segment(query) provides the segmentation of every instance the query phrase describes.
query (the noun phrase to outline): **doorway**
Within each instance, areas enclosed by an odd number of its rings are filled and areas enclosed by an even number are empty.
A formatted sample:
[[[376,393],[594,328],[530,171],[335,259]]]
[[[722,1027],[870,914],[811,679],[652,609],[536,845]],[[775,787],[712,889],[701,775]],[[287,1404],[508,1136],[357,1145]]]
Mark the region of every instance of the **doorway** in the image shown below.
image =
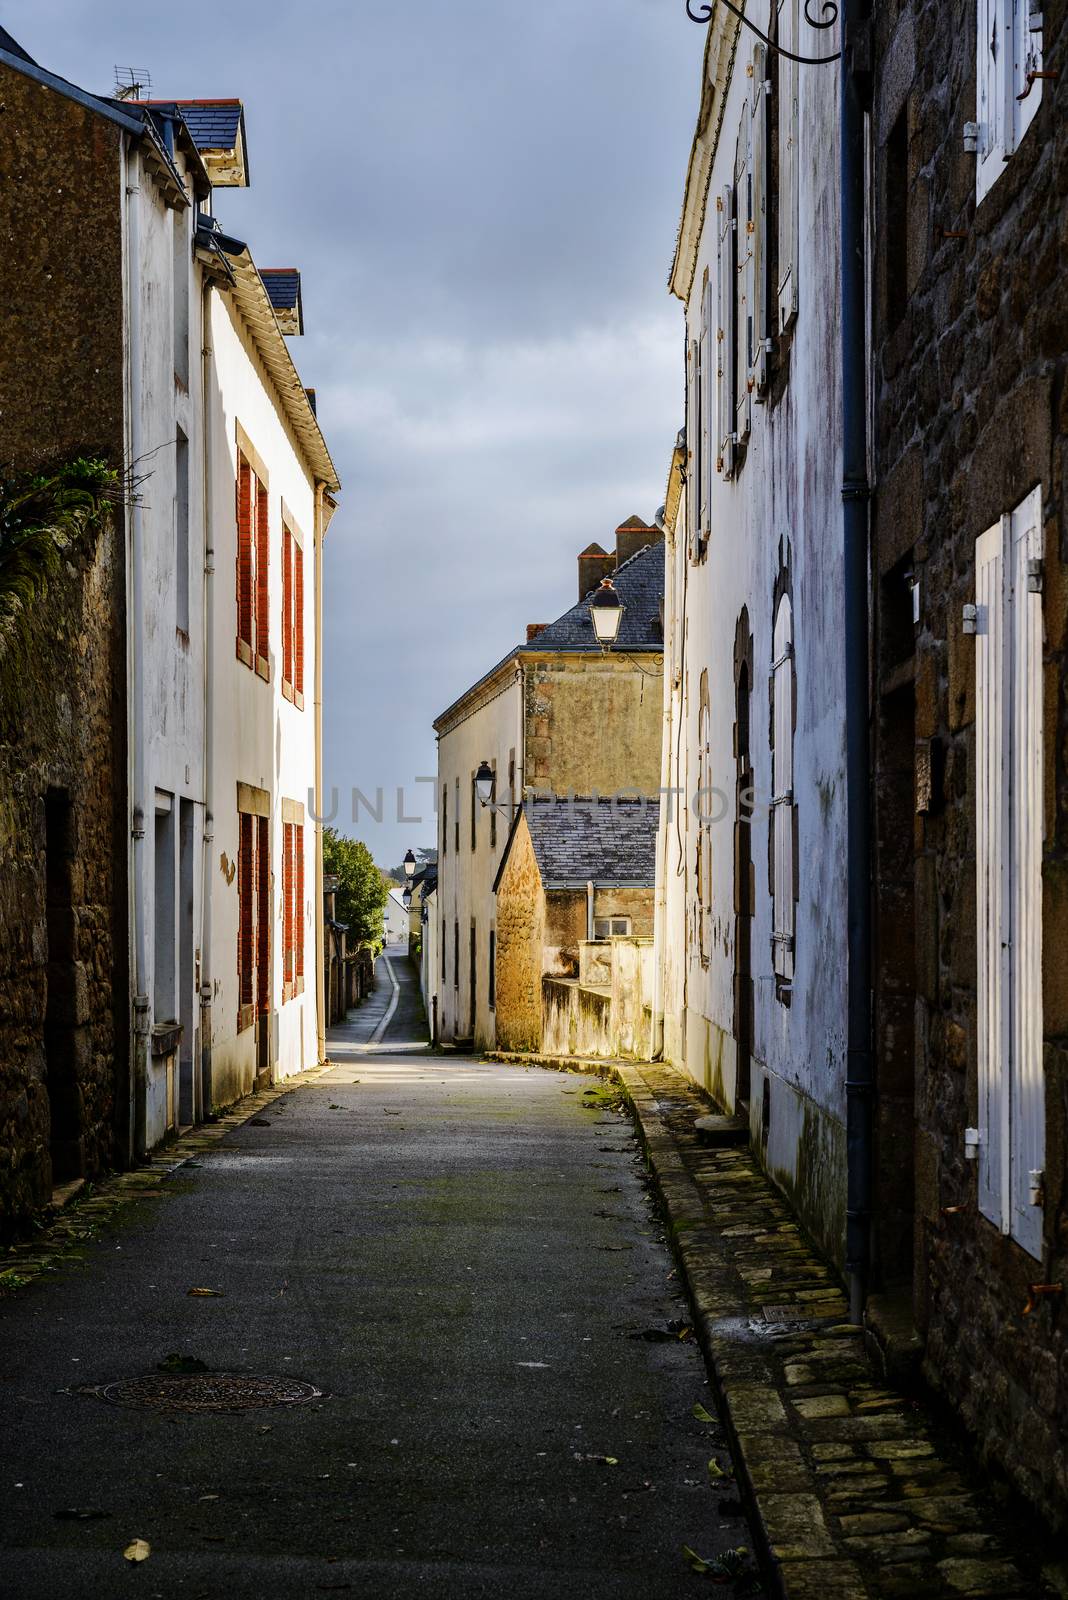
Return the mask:
[[[751,1062],[754,1044],[754,1007],[752,961],[752,927],[754,888],[752,847],[753,776],[750,738],[751,716],[752,642],[747,612],[744,607],[737,624],[735,654],[735,719],[734,742],[736,791],[735,800],[734,880],[735,937],[734,944],[734,1034],[737,1050],[735,1111],[747,1115],[750,1097]]]
[[[44,1035],[46,1078],[50,1117],[50,1151],[53,1185],[68,1182],[84,1174],[84,1158],[81,1095],[76,1073],[76,1019],[75,922],[72,891],[73,829],[71,802],[66,789],[50,788],[45,795],[45,876],[47,948],[47,975]]]

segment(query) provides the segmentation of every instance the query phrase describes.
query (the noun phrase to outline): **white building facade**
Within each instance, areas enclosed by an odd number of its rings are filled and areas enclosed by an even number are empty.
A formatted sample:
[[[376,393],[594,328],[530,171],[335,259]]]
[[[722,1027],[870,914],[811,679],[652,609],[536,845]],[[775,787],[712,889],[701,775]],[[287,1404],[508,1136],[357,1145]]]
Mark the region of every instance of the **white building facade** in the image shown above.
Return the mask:
[[[237,101],[161,103],[142,109],[153,138],[129,143],[126,247],[129,455],[141,484],[129,532],[129,725],[131,829],[132,1134],[138,1151],[253,1088],[322,1060],[320,787],[321,715],[320,607],[322,546],[338,478],[285,340],[302,329],[297,273],[259,274],[245,245],[222,234],[210,211],[214,188],[247,183],[243,113]]]
[[[687,396],[683,493],[669,499],[665,642],[665,785],[683,800],[662,810],[658,880],[658,948],[664,1052],[727,1107],[748,1117],[754,1148],[830,1253],[841,1260],[845,1201],[845,814],[838,251],[837,70],[796,64],[766,47],[721,6],[709,23],[701,113],[691,156],[671,287],[686,308]],[[798,0],[765,1],[746,17],[800,54]]]

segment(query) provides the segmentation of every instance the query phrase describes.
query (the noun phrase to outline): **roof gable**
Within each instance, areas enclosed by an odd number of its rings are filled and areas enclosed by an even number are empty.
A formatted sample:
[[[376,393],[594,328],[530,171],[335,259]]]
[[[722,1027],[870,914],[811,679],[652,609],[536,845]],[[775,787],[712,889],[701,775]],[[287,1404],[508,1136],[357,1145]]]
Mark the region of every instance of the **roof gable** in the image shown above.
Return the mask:
[[[494,886],[500,883],[521,820],[526,826],[544,890],[579,888],[591,881],[600,886],[654,887],[655,879],[656,841],[659,818],[658,799],[543,797],[528,797],[511,830]]]

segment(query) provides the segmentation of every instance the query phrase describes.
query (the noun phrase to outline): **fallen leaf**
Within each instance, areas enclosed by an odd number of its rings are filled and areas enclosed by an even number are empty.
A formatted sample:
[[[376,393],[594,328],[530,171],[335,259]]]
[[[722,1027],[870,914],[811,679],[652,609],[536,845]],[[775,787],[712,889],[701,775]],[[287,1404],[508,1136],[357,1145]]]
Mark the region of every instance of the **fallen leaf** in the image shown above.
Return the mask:
[[[692,1548],[684,1545],[682,1549],[683,1557],[692,1570],[699,1574],[707,1574],[710,1570],[710,1563],[698,1556]]]
[[[714,1457],[708,1461],[708,1471],[710,1478],[714,1480],[726,1478],[727,1474]]]
[[[548,1369],[550,1364],[538,1361],[520,1361],[515,1364],[520,1367],[542,1369]]]
[[[134,1540],[124,1549],[123,1554],[126,1560],[132,1563],[141,1563],[151,1555],[151,1547],[147,1541],[139,1538]]]
[[[702,1404],[698,1402],[693,1406],[693,1416],[699,1421],[707,1423],[713,1423],[715,1419]]]
[[[192,1287],[187,1291],[187,1295],[193,1297],[222,1297],[223,1292],[209,1287]]]

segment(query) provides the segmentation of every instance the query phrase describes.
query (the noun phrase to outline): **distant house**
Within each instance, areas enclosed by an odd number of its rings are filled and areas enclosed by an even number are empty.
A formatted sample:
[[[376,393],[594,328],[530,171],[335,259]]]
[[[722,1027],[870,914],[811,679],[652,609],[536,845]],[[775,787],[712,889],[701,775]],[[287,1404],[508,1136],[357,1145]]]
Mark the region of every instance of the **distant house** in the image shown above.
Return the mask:
[[[433,725],[438,736],[438,955],[433,993],[442,1040],[472,1040],[482,1048],[495,1040],[494,960],[495,912],[493,886],[506,836],[525,792],[656,795],[661,781],[664,543],[660,528],[632,516],[616,530],[614,553],[592,544],[578,556],[578,600],[553,623],[528,625],[527,637],[442,713]],[[616,647],[603,651],[594,637],[588,597],[604,577],[612,578],[624,609]],[[493,805],[482,809],[475,793],[475,775],[484,761],[496,780]]]
[[[618,1018],[613,1018],[613,952],[595,947],[622,940],[644,948],[651,975],[656,848],[659,808],[657,800],[532,797],[525,801],[512,826],[494,884],[496,903],[495,1009],[497,1046],[507,1050],[541,1050],[548,1027],[562,1053],[620,1054]],[[642,1010],[641,959],[635,956],[615,997],[615,1010]]]
[[[403,901],[402,892],[399,888],[390,889],[384,911],[384,932],[386,945],[407,944],[409,929],[409,912]]]

